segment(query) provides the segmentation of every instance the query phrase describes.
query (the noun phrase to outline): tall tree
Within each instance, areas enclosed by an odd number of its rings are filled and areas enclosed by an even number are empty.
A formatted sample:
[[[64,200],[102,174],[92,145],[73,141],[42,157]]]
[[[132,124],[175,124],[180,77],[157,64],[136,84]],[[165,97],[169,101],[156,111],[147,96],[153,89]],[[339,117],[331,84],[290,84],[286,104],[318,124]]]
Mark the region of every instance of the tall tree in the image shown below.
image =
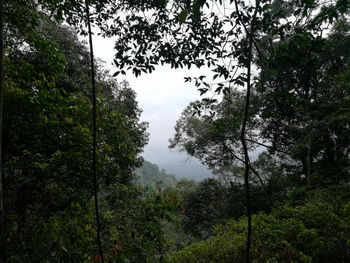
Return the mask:
[[[262,1],[259,5],[248,5],[243,1],[229,1],[230,6],[225,5],[229,3],[220,0],[211,2],[199,0],[193,1],[115,1],[90,1],[94,11],[92,15],[94,22],[102,28],[102,33],[107,36],[113,35],[117,36],[115,65],[119,67],[118,73],[125,74],[126,69],[132,70],[137,77],[142,72],[152,72],[156,63],[168,63],[175,67],[207,66],[213,70],[215,78],[222,78],[222,82],[212,85],[201,76],[195,80],[203,94],[212,88],[217,92],[230,90],[231,86],[246,86],[247,90],[245,109],[242,120],[240,138],[244,153],[246,169],[246,178],[248,178],[250,168],[245,135],[246,123],[250,121],[249,108],[250,87],[252,87],[251,76],[251,66],[255,55],[260,57],[259,71],[264,62],[264,54],[260,47],[265,43],[264,36],[271,42],[282,42],[286,32],[295,30],[296,35],[309,36],[316,32],[324,25],[328,23],[333,23],[334,19],[347,12],[347,2],[342,0],[325,2],[307,1],[296,1],[290,4],[294,9],[293,13],[286,12],[281,2]],[[68,23],[83,27],[84,16],[80,16],[84,10],[84,5],[76,1],[43,1],[39,1],[43,8],[49,8],[57,18],[65,18]],[[307,173],[311,174],[314,148],[307,147]],[[314,136],[310,135],[313,128],[309,126],[307,142],[311,146]],[[234,74],[237,69],[247,69],[241,74]],[[247,261],[249,261],[249,237],[247,243]],[[215,9],[217,5],[225,8]],[[274,59],[269,62],[274,63]]]
[[[347,4],[343,1],[320,2],[312,1],[299,1],[283,4],[278,1],[266,1],[258,2],[253,5],[248,5],[243,1],[230,1],[231,6],[234,11],[225,8],[213,11],[216,6],[213,0],[213,8],[202,12],[206,7],[210,8],[209,2],[205,1],[176,2],[172,7],[176,11],[165,16],[164,13],[150,13],[152,20],[143,17],[136,12],[127,16],[128,20],[125,24],[119,23],[119,28],[110,28],[110,33],[118,35],[120,39],[117,43],[116,65],[122,68],[132,69],[136,75],[153,70],[152,64],[160,63],[168,63],[175,68],[185,66],[189,68],[193,65],[199,67],[206,65],[212,68],[215,73],[214,78],[221,77],[225,80],[212,87],[208,81],[203,81],[205,75],[194,79],[202,94],[214,87],[216,92],[229,89],[231,85],[246,86],[246,102],[242,122],[240,138],[244,153],[245,171],[245,176],[247,184],[247,200],[249,200],[249,188],[248,181],[250,166],[245,134],[246,123],[249,119],[249,105],[250,91],[253,85],[251,81],[251,66],[258,56],[262,62],[269,59],[261,49],[265,36],[273,42],[284,37],[291,28],[300,28],[311,35],[319,30],[326,24],[333,21],[347,10]],[[312,150],[309,146],[308,155],[308,174],[311,170]],[[249,262],[249,242],[250,230],[248,230],[247,253],[246,258]],[[245,73],[234,75],[237,69],[246,69]],[[152,35],[142,35],[141,32],[152,32]],[[257,65],[259,70],[263,69],[262,63]],[[227,2],[217,1],[226,7]],[[238,63],[229,63],[236,59]],[[118,73],[126,73],[122,69]],[[313,140],[309,135],[309,143]],[[295,9],[292,13],[290,6]],[[137,25],[142,25],[143,30]],[[317,5],[323,7],[318,9]]]
[[[11,40],[22,39],[24,41],[14,41],[8,47],[6,70],[5,110],[4,117],[4,150],[5,154],[4,167],[6,174],[7,185],[5,206],[8,210],[9,219],[6,225],[6,235],[13,234],[7,242],[6,256],[14,256],[13,251],[22,250],[22,261],[30,261],[28,257],[36,246],[41,247],[37,252],[37,260],[48,258],[47,251],[60,249],[57,243],[47,242],[43,245],[45,235],[37,231],[40,224],[48,224],[60,215],[71,213],[72,203],[77,204],[91,203],[91,161],[86,157],[91,156],[91,129],[92,123],[89,117],[91,110],[89,99],[91,93],[88,87],[89,79],[88,64],[89,58],[87,50],[78,40],[77,36],[65,27],[57,25],[44,15],[39,15],[38,38],[26,38],[26,35],[16,35],[16,31],[12,32],[14,36]],[[140,111],[135,100],[135,94],[126,83],[120,84],[110,78],[104,70],[97,68],[98,78],[97,84],[98,96],[97,110],[100,114],[99,123],[99,156],[97,161],[103,165],[98,183],[105,189],[131,183],[133,170],[140,165],[142,159],[139,155],[147,140],[146,130],[147,124],[139,122]],[[79,255],[80,251],[70,251],[69,255]],[[82,68],[74,68],[73,65],[82,63]],[[21,48],[24,42],[27,49]]]
[[[306,185],[337,183],[348,181],[349,153],[350,144],[345,134],[349,133],[348,127],[349,119],[349,112],[343,109],[348,107],[349,88],[345,81],[348,77],[349,65],[349,53],[345,47],[349,45],[348,31],[350,27],[347,20],[339,20],[335,25],[328,36],[323,37],[321,31],[314,35],[301,28],[294,28],[298,33],[292,33],[279,42],[270,43],[266,56],[271,59],[262,62],[261,85],[258,92],[260,98],[262,123],[261,130],[261,137],[273,144],[272,150],[288,152],[291,157],[299,163],[302,168],[298,176],[304,176]],[[331,167],[339,167],[335,170]]]
[[[93,46],[91,25],[90,16],[89,5],[87,0],[85,0],[85,6],[86,18],[88,30],[89,43],[90,51],[90,63],[91,75],[92,97],[92,135],[93,139],[92,146],[92,162],[93,182],[94,198],[95,214],[97,225],[97,241],[101,262],[104,263],[104,257],[102,249],[101,240],[101,226],[99,214],[98,192],[97,169],[97,163],[96,165],[97,159],[97,130],[96,99],[96,90],[94,58],[94,51]]]

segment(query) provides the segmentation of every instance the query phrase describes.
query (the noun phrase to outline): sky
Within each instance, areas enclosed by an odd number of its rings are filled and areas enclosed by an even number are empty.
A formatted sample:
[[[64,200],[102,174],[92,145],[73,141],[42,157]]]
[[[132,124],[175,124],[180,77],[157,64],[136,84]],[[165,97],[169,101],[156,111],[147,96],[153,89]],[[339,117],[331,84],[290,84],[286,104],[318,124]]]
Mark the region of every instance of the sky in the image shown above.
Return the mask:
[[[174,127],[183,110],[190,102],[200,98],[199,94],[193,83],[184,83],[184,77],[190,76],[204,75],[210,71],[194,69],[189,70],[185,69],[171,69],[170,66],[158,66],[155,71],[150,74],[144,74],[137,78],[130,73],[123,77],[118,76],[118,81],[127,80],[132,88],[137,92],[137,100],[141,109],[143,110],[141,120],[149,123],[150,140],[142,155],[146,160],[156,164],[161,168],[169,172],[174,173],[182,177],[191,177],[191,169],[196,177],[201,177],[198,173],[203,174],[203,178],[211,175],[204,167],[200,165],[199,161],[175,150],[168,149],[168,139],[174,135]],[[95,35],[93,41],[95,57],[102,59],[106,62],[106,66],[113,74],[116,70],[112,63],[115,54],[114,47],[114,40],[105,38]]]

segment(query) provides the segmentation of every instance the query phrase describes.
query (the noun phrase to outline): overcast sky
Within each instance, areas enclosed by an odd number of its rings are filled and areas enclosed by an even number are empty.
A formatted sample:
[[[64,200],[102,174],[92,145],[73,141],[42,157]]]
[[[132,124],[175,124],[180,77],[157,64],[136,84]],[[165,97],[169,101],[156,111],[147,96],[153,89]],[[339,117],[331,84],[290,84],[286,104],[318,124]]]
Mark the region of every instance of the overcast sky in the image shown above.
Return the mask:
[[[190,76],[204,75],[209,72],[193,69],[189,70],[183,69],[178,70],[172,69],[168,66],[160,66],[151,74],[144,74],[140,77],[136,78],[130,73],[126,76],[118,77],[119,81],[125,79],[129,82],[131,87],[136,91],[139,106],[144,110],[140,120],[149,122],[149,127],[150,139],[149,144],[145,147],[143,155],[146,160],[157,164],[162,168],[170,169],[165,164],[184,166],[198,165],[198,161],[192,159],[188,160],[188,156],[183,153],[168,149],[168,139],[172,137],[174,133],[174,126],[183,109],[192,101],[201,98],[193,83],[184,83],[184,76]],[[111,39],[104,39],[94,35],[94,50],[96,58],[100,58],[106,62],[106,67],[113,73],[116,69],[111,65],[115,54],[114,47],[114,41]]]

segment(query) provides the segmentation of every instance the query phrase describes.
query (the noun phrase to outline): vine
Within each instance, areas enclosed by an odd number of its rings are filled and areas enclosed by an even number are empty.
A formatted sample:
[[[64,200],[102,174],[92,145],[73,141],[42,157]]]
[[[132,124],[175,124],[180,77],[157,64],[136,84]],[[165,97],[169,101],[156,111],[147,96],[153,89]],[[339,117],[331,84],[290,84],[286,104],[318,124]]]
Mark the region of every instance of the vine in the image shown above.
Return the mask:
[[[93,158],[92,163],[93,177],[94,199],[95,213],[97,225],[97,240],[100,257],[102,263],[104,263],[103,252],[102,250],[100,234],[101,230],[101,226],[99,217],[98,194],[97,170],[96,159],[97,146],[96,123],[96,94],[95,79],[94,58],[92,38],[92,33],[91,29],[90,16],[88,1],[85,0],[86,12],[86,17],[88,29],[89,41],[90,52],[91,68],[91,76],[92,92],[93,114],[92,119],[93,117]]]

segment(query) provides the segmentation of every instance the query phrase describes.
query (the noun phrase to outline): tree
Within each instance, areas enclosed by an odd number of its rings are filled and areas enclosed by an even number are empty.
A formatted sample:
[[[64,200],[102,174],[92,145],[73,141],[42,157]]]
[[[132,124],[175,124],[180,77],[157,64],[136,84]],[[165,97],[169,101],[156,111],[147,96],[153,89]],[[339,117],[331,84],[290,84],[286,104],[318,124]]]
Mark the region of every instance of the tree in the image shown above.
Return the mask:
[[[6,61],[6,87],[4,97],[6,111],[4,115],[4,151],[5,155],[4,166],[7,184],[5,206],[7,211],[6,234],[8,238],[6,254],[10,261],[15,260],[13,251],[22,251],[23,261],[32,260],[26,257],[33,254],[33,249],[38,246],[43,248],[37,255],[36,261],[48,257],[47,252],[53,250],[60,250],[59,244],[47,240],[41,232],[37,233],[40,224],[48,224],[53,220],[66,220],[68,215],[76,215],[77,206],[81,207],[81,213],[88,213],[91,196],[90,163],[91,123],[89,116],[91,109],[89,99],[90,93],[86,87],[89,82],[89,76],[83,67],[72,71],[70,66],[76,64],[75,60],[86,61],[87,52],[74,34],[66,28],[51,21],[44,15],[40,15],[42,23],[37,33],[45,32],[32,41],[28,40],[28,49],[22,49],[22,44],[9,46]],[[135,94],[126,83],[120,84],[114,81],[103,71],[98,71],[101,78],[98,79],[99,103],[97,107],[100,114],[99,123],[99,162],[104,165],[101,174],[100,182],[104,189],[130,183],[134,169],[142,163],[139,155],[148,139],[145,130],[148,124],[139,122],[140,110],[135,102]],[[87,251],[69,251],[76,256],[86,253],[90,247],[86,247]],[[77,49],[78,58],[71,56],[72,51],[64,48]],[[85,224],[91,224],[90,218],[86,218]],[[74,83],[73,79],[79,81],[79,86]],[[116,151],[123,153],[117,156]],[[71,241],[64,242],[75,242],[73,236]]]
[[[300,44],[307,42],[309,37],[326,23],[332,24],[334,19],[347,12],[347,1],[333,1],[325,3],[316,3],[316,1],[296,1],[293,6],[295,11],[291,13],[286,12],[281,2],[257,1],[254,6],[248,5],[243,1],[229,1],[234,11],[220,13],[215,11],[201,12],[206,8],[210,8],[209,2],[200,0],[167,2],[168,1],[127,1],[113,2],[107,1],[91,1],[90,3],[95,9],[93,16],[95,21],[102,29],[102,34],[118,36],[117,49],[115,63],[119,68],[118,73],[125,73],[125,69],[131,69],[137,77],[142,72],[152,72],[156,63],[168,63],[175,67],[208,66],[215,72],[214,78],[220,77],[224,80],[215,86],[210,85],[203,75],[194,80],[203,94],[214,86],[215,92],[229,91],[232,85],[246,87],[245,106],[241,121],[239,136],[244,154],[246,191],[247,195],[248,213],[250,219],[249,199],[249,172],[251,168],[249,160],[246,129],[252,119],[249,109],[252,84],[252,74],[251,67],[253,62],[258,60],[254,57],[259,56],[258,71],[260,71],[265,62],[273,64],[274,60],[265,59],[261,46],[266,43],[265,39],[275,42],[283,43],[284,34],[291,32],[295,33],[297,40],[301,33]],[[68,23],[75,24],[82,29],[84,18],[81,14],[85,7],[78,1],[39,1],[43,10],[50,9],[57,18],[65,18]],[[308,147],[301,147],[303,153],[307,149],[306,158],[304,153],[300,154],[306,162],[306,174],[310,175],[313,169],[313,151],[311,147],[313,139],[313,127],[308,121],[307,143]],[[30,48],[37,47],[50,46],[50,43],[32,38],[26,41]],[[28,83],[38,85],[50,84],[46,76],[40,75],[35,80],[40,79],[39,83],[30,78]],[[51,61],[52,73],[36,67],[54,78],[56,73],[55,61]],[[247,250],[246,260],[249,261],[249,231],[248,229]],[[34,1],[24,5],[36,7],[38,3]],[[247,70],[241,74],[235,74],[237,68]],[[34,74],[27,65],[22,65],[24,70]],[[125,12],[123,16],[115,17],[121,12]],[[36,95],[32,89],[30,95]],[[47,51],[55,50],[47,47]],[[216,6],[214,0],[211,6]],[[234,59],[238,63],[231,63]],[[14,73],[18,70],[13,67]],[[213,101],[207,98],[206,102]],[[347,79],[343,75],[341,79]],[[307,176],[310,182],[311,176]],[[291,17],[296,18],[291,21]]]
[[[173,138],[169,140],[170,143],[169,148],[175,148],[201,160],[203,164],[207,165],[212,169],[218,169],[227,166],[231,167],[235,165],[242,165],[244,157],[239,139],[240,131],[240,126],[244,109],[244,94],[237,90],[232,90],[225,95],[220,103],[210,104],[210,109],[206,112],[202,112],[198,115],[198,106],[202,103],[199,101],[193,102],[183,111],[180,118],[177,122],[175,128],[175,134]],[[256,124],[252,121],[249,125],[249,133],[251,139],[255,138],[255,130]],[[250,150],[254,150],[254,145],[250,145]]]
[[[349,215],[345,212],[349,206],[348,203],[338,205],[341,208],[337,211],[330,203],[319,200],[311,199],[304,205],[294,207],[286,206],[277,207],[270,214],[260,213],[253,216],[253,227],[254,233],[252,241],[253,242],[252,257],[257,262],[270,262],[268,261],[287,262],[346,262],[349,258],[349,249],[346,243],[349,236]],[[238,220],[229,220],[226,225],[216,227],[214,236],[206,240],[191,244],[181,251],[173,253],[170,257],[170,262],[233,262],[243,262],[244,258],[245,246],[244,242],[247,229],[246,218]],[[334,191],[330,194],[334,196]]]
[[[210,178],[204,180],[199,183],[195,191],[190,192],[184,201],[185,215],[183,218],[181,223],[185,231],[200,239],[204,239],[208,237],[216,224],[225,222],[223,220],[227,218],[225,208],[225,189],[221,183],[217,180]]]
[[[210,13],[210,19],[206,16],[201,14],[200,9],[207,1],[196,1],[184,7],[178,17],[180,24],[186,22],[188,14],[190,23],[185,25],[186,33],[170,34],[171,41],[163,45],[159,34],[158,27],[147,21],[143,24],[153,33],[152,38],[144,40],[139,37],[133,37],[139,28],[131,26],[135,22],[145,21],[136,16],[132,16],[124,31],[125,38],[117,46],[122,51],[117,53],[116,60],[117,65],[132,68],[137,75],[142,71],[152,71],[152,67],[148,67],[148,63],[155,63],[161,58],[161,63],[170,63],[174,68],[178,67],[195,65],[201,68],[207,62],[209,67],[213,66],[213,71],[217,73],[214,77],[221,76],[230,84],[232,83],[238,85],[246,84],[245,110],[242,121],[240,138],[244,154],[245,172],[245,179],[247,188],[248,220],[250,226],[249,197],[249,171],[251,167],[248,152],[246,133],[246,125],[250,120],[249,108],[252,85],[251,78],[251,66],[254,59],[253,52],[259,56],[262,62],[265,59],[260,47],[260,39],[267,35],[269,39],[283,38],[294,22],[290,22],[287,18],[289,14],[285,11],[284,7],[279,8],[267,1],[257,2],[255,6],[246,6],[244,2],[234,1],[234,12],[230,13],[230,18],[236,18],[236,26],[229,18],[220,20],[214,12]],[[292,15],[296,15],[295,24],[309,32],[316,31],[327,22],[333,23],[333,19],[346,12],[347,6],[342,2],[323,3],[322,9],[317,10],[314,2],[297,1],[294,6],[296,11]],[[203,81],[204,75],[196,79],[197,86],[204,84],[204,88],[200,89],[203,94],[210,88],[209,84]],[[142,49],[135,50],[128,47],[127,39],[135,39],[135,44],[141,44]],[[230,74],[236,67],[246,69],[248,73],[237,76]],[[225,64],[225,60],[233,57],[239,61],[233,66]],[[250,233],[248,229],[247,254],[246,259],[249,263],[249,239]],[[223,26],[225,22],[231,25],[231,30],[225,31]],[[226,87],[222,84],[217,86],[216,91],[219,92]],[[146,60],[140,54],[149,54]],[[309,150],[309,160],[311,160],[311,150]],[[150,49],[155,52],[144,53]],[[311,166],[309,161],[308,169],[310,172]],[[218,62],[218,57],[223,63]],[[281,22],[285,18],[287,22]],[[225,45],[230,41],[231,45]],[[218,46],[223,48],[214,49]],[[313,18],[308,20],[308,16]],[[180,58],[178,62],[176,58]]]
[[[272,143],[271,151],[277,150],[286,152],[301,165],[302,169],[298,172],[299,176],[304,176],[307,185],[337,183],[349,181],[349,152],[350,142],[345,134],[349,133],[348,126],[350,122],[348,111],[344,110],[348,105],[349,88],[345,81],[348,77],[349,67],[349,55],[345,47],[349,45],[349,38],[347,34],[349,28],[347,20],[339,20],[334,26],[330,34],[326,37],[322,37],[322,30],[315,36],[303,29],[295,28],[296,34],[292,33],[279,42],[267,46],[267,55],[270,59],[262,63],[261,85],[258,91],[261,108],[261,138]]]
[[[288,95],[288,89],[298,89],[298,83],[303,83],[304,90],[312,90],[312,83],[308,83],[309,79],[304,77],[306,74],[310,78],[322,78],[326,75],[324,71],[329,65],[329,63],[322,64],[322,72],[310,72],[313,67],[305,61],[318,64],[316,59],[307,57],[312,53],[319,54],[317,43],[324,45],[325,38],[319,37],[314,37],[312,32],[317,32],[321,35],[323,31],[317,31],[316,26],[321,26],[328,21],[332,22],[333,17],[338,15],[343,12],[342,8],[336,9],[332,6],[324,7],[321,13],[315,15],[315,10],[313,6],[304,6],[304,13],[297,20],[295,28],[287,19],[287,24],[281,24],[280,19],[294,13],[285,12],[285,7],[281,7],[276,10],[276,6],[271,6],[267,5],[262,7],[263,15],[258,17],[261,22],[256,30],[257,36],[251,39],[251,43],[255,48],[257,65],[261,72],[259,81],[260,87],[256,95],[260,103],[262,111],[254,111],[242,118],[243,124],[241,131],[241,140],[243,148],[246,152],[246,141],[269,148],[283,154],[294,158],[300,153],[303,157],[303,171],[309,185],[312,183],[310,172],[313,167],[312,161],[315,151],[316,155],[325,152],[330,154],[326,157],[337,155],[324,144],[317,143],[318,151],[315,149],[311,149],[311,143],[314,137],[321,139],[315,132],[323,130],[323,133],[327,138],[331,132],[321,123],[324,122],[322,106],[327,103],[316,98],[300,99],[293,99],[293,95]],[[197,152],[193,149],[202,142],[206,145],[215,140],[216,136],[212,133],[206,132],[216,126],[209,122],[203,124],[190,114],[185,113],[176,126],[179,132],[182,126],[181,132],[187,133],[188,137],[181,135],[172,141],[171,147],[178,145],[192,155],[197,156],[209,163],[208,155],[217,152],[225,152],[223,149],[215,151],[215,147],[219,148],[223,143],[227,143],[224,138],[214,143],[215,146],[208,147],[201,153],[198,147]],[[249,121],[262,118],[262,127],[269,125],[273,126],[275,130],[264,130],[260,136],[261,139],[266,139],[265,144],[253,139],[244,136],[244,123],[249,117]],[[346,99],[341,102],[341,98],[348,97],[345,85],[339,93],[338,102],[332,101],[329,105],[338,105],[343,122],[335,124],[340,128],[336,128],[342,135],[347,122],[347,114],[344,114],[342,109],[347,103]],[[240,57],[242,60],[238,62],[243,66],[247,63],[247,69],[254,58],[247,53],[242,52]],[[344,153],[341,163],[346,164],[349,160],[347,142],[340,147],[340,153]],[[265,78],[274,80],[278,84],[274,86],[278,91],[274,94],[267,89],[270,83],[265,81]],[[313,20],[304,22],[305,15],[309,13],[315,16]],[[310,118],[309,114],[313,114],[320,120],[318,125],[315,125],[315,121]],[[328,171],[322,174],[322,181],[325,183],[326,174],[335,174],[334,171]],[[294,51],[297,50],[304,52],[291,55],[290,49],[295,46]],[[251,166],[245,153],[245,165],[249,170]],[[249,109],[249,87],[248,90],[246,104],[247,113]],[[265,42],[270,47],[271,53],[265,52],[264,47]],[[313,102],[319,100],[321,107],[316,110]],[[329,163],[326,165],[323,159],[320,163],[325,167],[335,167]],[[286,126],[280,125],[280,121],[284,122],[282,118],[286,118]],[[247,82],[247,86],[250,86],[249,77],[242,79]],[[213,155],[214,160],[220,160],[221,156]],[[276,145],[285,145],[292,148],[287,149]],[[206,92],[208,84],[204,82],[205,88],[201,90]],[[338,175],[346,176],[342,169]],[[202,79],[197,79],[196,84],[201,84]],[[300,107],[299,101],[304,101],[304,106]],[[223,90],[223,86],[218,86],[217,91]],[[244,30],[247,30],[246,24],[242,23]],[[293,43],[292,45],[286,44],[290,39]],[[296,124],[290,129],[287,125],[291,125],[292,123]],[[222,160],[230,160],[224,155]],[[293,129],[295,127],[300,132],[294,132]],[[290,150],[296,145],[294,153]],[[270,65],[274,69],[270,71],[268,69]],[[234,135],[236,131],[232,129],[231,134]],[[302,4],[297,9],[305,4],[301,2],[296,5]],[[331,8],[335,13],[329,14]],[[270,137],[266,137],[266,131],[269,133]],[[330,115],[336,112],[333,108]],[[273,147],[269,146],[270,142],[273,142]],[[299,62],[304,68],[298,67]],[[275,13],[282,10],[282,14]],[[314,90],[314,94],[321,95]],[[270,103],[276,107],[269,107]],[[199,138],[206,138],[203,140],[196,140]],[[305,118],[309,121],[300,121]],[[226,146],[226,155],[229,148]],[[338,141],[345,142],[343,138]],[[219,129],[224,133],[224,128]],[[332,56],[326,55],[325,57],[329,58]],[[332,130],[336,126],[332,124]],[[297,90],[295,94],[300,95]],[[327,95],[323,97],[326,98],[331,95]],[[282,139],[278,142],[276,138]],[[247,38],[250,38],[247,31]],[[282,45],[277,46],[276,42]],[[267,93],[262,94],[261,90]],[[312,129],[309,123],[312,122]],[[239,11],[237,11],[239,21]],[[248,59],[244,59],[246,54]],[[286,66],[289,62],[291,66]],[[269,122],[269,118],[274,120]],[[297,75],[296,78],[290,77]],[[211,135],[206,137],[204,134]],[[234,138],[238,139],[237,134]],[[339,145],[337,142],[332,144]],[[259,129],[257,125],[255,129]],[[307,145],[306,150],[304,145]],[[276,74],[280,72],[284,73]]]
[[[4,223],[5,219],[4,210],[4,197],[3,193],[4,187],[3,188],[4,183],[3,166],[2,167],[3,162],[2,147],[2,131],[3,123],[2,125],[3,119],[3,100],[4,78],[4,72],[3,65],[4,67],[3,59],[4,55],[3,38],[3,31],[4,33],[3,26],[4,26],[3,19],[4,12],[3,7],[3,0],[1,0],[0,3],[0,252],[2,256],[4,248]],[[4,257],[0,256],[0,262],[3,263],[3,258]]]

